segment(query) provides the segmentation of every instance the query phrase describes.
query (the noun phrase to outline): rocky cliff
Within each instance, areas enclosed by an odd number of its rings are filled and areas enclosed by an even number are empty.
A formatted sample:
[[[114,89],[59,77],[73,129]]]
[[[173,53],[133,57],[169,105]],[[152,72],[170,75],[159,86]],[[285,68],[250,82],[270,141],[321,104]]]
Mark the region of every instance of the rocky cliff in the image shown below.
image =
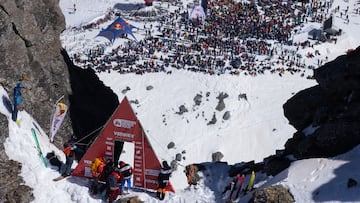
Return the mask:
[[[66,65],[60,52],[61,48],[60,34],[65,28],[65,20],[60,8],[58,0],[40,0],[28,1],[18,0],[12,1],[4,0],[0,0],[0,81],[2,85],[7,91],[11,99],[12,97],[12,89],[20,79],[24,79],[23,99],[22,108],[32,115],[45,131],[49,131],[51,113],[53,110],[55,101],[63,95],[67,96],[71,92],[68,78],[68,73]],[[63,126],[59,134],[64,135],[71,133],[71,126]]]
[[[68,79],[68,70],[60,53],[61,47],[60,34],[65,28],[65,19],[60,9],[58,0],[34,0],[30,1],[20,0],[0,0],[0,83],[12,99],[12,91],[18,80],[25,79],[23,83],[25,87],[22,92],[23,96],[23,101],[22,108],[33,116],[45,131],[49,131],[51,113],[53,110],[55,101],[64,94],[67,105],[67,96],[70,92],[70,87]],[[4,151],[3,143],[8,133],[7,120],[5,116],[0,115],[1,132],[0,137],[0,164],[2,169],[8,169],[5,171],[1,170],[0,176],[0,202],[29,202],[32,198],[31,190],[22,184],[23,181],[17,176],[21,166],[17,163],[13,161],[9,161]],[[64,124],[59,131],[58,136],[55,141],[59,144],[62,143],[62,138],[72,133],[71,123],[68,115]]]
[[[334,156],[347,151],[360,144],[360,46],[357,49],[339,57],[314,71],[314,77],[318,83],[318,85],[302,91],[297,94],[286,102],[283,106],[285,115],[289,121],[297,130],[293,137],[286,142],[285,149],[285,154],[294,154],[296,158],[325,157]]]

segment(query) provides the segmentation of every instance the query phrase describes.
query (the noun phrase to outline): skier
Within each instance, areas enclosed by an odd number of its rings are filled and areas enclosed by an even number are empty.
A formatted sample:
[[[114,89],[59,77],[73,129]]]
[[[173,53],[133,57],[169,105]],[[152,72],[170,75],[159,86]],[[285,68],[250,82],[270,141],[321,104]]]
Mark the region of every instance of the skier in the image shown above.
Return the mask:
[[[162,167],[158,176],[158,186],[156,196],[161,200],[163,200],[165,198],[166,190],[166,186],[168,185],[170,176],[171,176],[172,170],[170,166],[168,165],[167,161],[163,161],[162,163]]]
[[[19,124],[19,120],[17,118],[18,110],[20,109],[20,105],[22,101],[21,87],[22,89],[23,87],[22,81],[19,81],[14,89],[13,101],[13,105],[12,120]]]
[[[120,188],[121,193],[123,192],[125,187],[125,182],[127,185],[127,189],[131,189],[131,177],[133,172],[133,168],[129,164],[122,161],[120,161],[119,164],[119,171],[122,175],[123,176],[123,180],[121,181]]]

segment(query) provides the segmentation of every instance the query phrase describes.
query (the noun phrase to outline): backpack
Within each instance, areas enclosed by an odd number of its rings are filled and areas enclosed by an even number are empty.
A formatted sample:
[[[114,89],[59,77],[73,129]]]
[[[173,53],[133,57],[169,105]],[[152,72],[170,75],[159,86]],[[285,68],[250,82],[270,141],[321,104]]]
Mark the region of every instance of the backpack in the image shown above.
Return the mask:
[[[98,169],[99,165],[102,164],[102,160],[101,162],[100,158],[95,158],[92,163],[90,167],[91,169],[91,171],[98,172],[99,172]]]

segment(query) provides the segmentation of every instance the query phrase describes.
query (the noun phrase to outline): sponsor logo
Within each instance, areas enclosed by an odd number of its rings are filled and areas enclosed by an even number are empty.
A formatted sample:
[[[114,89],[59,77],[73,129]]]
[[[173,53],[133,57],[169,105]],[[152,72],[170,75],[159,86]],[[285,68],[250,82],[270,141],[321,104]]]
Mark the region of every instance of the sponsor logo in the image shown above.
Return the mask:
[[[120,137],[129,138],[130,139],[134,139],[134,135],[130,133],[128,133],[118,132],[114,131],[114,135]]]
[[[134,127],[136,123],[137,122],[133,121],[122,119],[114,119],[113,121],[113,125],[117,127],[125,128],[129,129]]]

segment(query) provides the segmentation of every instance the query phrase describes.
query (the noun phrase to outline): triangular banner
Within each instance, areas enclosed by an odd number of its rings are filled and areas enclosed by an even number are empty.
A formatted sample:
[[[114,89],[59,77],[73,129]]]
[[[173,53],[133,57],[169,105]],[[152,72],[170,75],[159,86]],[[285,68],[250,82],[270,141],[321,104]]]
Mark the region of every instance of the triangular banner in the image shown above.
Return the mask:
[[[106,124],[100,134],[91,145],[71,175],[85,177],[91,177],[90,165],[96,157],[102,157],[106,156],[113,159],[114,155],[114,146],[116,141],[132,142],[134,145],[134,162],[133,185],[136,187],[157,190],[157,177],[161,169],[161,165],[141,125],[131,107],[126,97],[125,97]],[[174,192],[173,188],[170,183],[167,190]]]

